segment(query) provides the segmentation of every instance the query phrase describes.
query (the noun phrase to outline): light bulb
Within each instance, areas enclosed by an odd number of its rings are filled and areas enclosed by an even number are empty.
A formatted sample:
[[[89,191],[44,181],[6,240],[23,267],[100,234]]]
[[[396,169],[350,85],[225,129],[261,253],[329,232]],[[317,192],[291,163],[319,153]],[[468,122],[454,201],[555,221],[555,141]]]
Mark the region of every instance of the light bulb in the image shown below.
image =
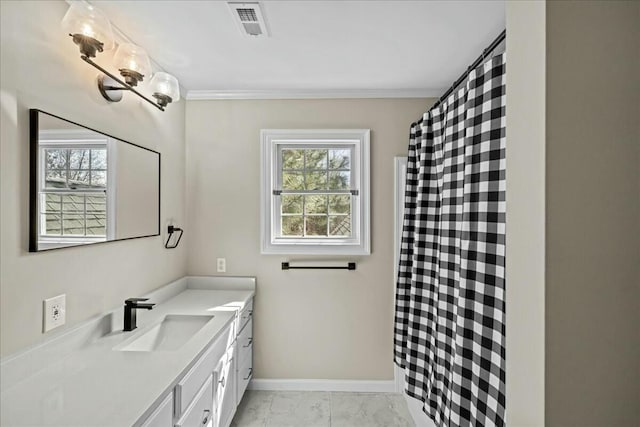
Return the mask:
[[[151,74],[151,66],[149,58],[145,50],[140,47],[130,43],[122,43],[118,48],[114,57],[114,65],[119,69],[120,73],[125,79],[126,83],[132,86],[136,86],[138,82],[142,81],[145,76]]]
[[[64,16],[61,24],[63,28],[69,35],[73,37],[73,41],[79,46],[80,51],[83,56],[91,57],[95,57],[97,53],[113,48],[114,44],[113,32],[109,21],[103,13],[98,9],[84,2],[73,2]]]
[[[89,24],[85,23],[82,28],[82,34],[89,37],[94,37],[95,39],[95,33],[92,28]]]
[[[150,84],[153,95],[157,100],[160,106],[164,107],[172,102],[177,102],[180,98],[180,93],[178,80],[170,74],[163,72],[158,72],[154,74]]]

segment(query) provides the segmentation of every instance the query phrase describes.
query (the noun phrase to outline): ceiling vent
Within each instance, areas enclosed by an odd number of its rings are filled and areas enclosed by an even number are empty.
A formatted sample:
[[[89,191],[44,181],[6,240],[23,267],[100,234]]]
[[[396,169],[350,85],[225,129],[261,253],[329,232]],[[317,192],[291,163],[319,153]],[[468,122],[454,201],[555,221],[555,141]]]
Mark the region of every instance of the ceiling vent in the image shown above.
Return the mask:
[[[245,36],[260,37],[268,37],[269,35],[264,17],[260,7],[260,4],[256,2],[248,3],[228,2],[230,9],[239,29]]]

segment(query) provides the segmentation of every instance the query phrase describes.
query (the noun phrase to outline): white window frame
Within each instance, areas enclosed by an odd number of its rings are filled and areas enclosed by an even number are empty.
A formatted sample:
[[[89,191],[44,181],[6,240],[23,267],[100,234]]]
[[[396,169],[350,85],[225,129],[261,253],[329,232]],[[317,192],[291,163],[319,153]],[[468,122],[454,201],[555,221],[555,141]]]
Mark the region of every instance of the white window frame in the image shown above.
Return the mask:
[[[108,137],[96,136],[95,132],[82,129],[49,129],[39,131],[39,174],[40,178],[38,184],[38,243],[40,248],[57,247],[61,244],[86,244],[114,240],[116,231],[115,222],[116,197],[115,174],[116,145],[114,140]],[[107,148],[107,179],[106,200],[107,208],[106,233],[105,237],[81,236],[75,236],[71,235],[65,236],[47,235],[41,233],[44,226],[41,212],[42,206],[42,194],[47,192],[62,193],[99,193],[103,190],[93,191],[50,191],[44,189],[45,181],[45,150],[59,147],[79,149]]]
[[[370,255],[370,129],[262,129],[261,134],[261,254],[308,255]],[[280,178],[282,169],[279,163],[281,149],[293,146],[303,148],[352,147],[351,166],[351,189],[358,193],[352,197],[351,217],[352,221],[352,236],[348,238],[333,237],[279,237],[280,221],[280,196],[273,193],[281,188]]]

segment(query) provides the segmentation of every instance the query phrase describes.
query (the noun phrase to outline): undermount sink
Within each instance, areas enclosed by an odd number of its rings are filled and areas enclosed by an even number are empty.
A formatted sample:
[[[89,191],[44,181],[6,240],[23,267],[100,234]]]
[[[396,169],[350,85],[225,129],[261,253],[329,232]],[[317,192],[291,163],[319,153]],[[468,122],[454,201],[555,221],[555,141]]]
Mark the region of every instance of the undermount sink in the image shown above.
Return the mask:
[[[182,346],[214,317],[213,315],[166,315],[162,321],[140,336],[120,347],[114,349],[121,351],[137,351],[141,352],[158,351],[166,351],[177,350]]]

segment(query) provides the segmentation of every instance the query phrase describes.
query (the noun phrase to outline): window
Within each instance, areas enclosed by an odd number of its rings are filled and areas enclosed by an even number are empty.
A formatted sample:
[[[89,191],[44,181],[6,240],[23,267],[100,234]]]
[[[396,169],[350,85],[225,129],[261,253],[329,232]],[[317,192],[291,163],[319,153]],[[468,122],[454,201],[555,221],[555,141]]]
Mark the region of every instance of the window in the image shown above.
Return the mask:
[[[108,192],[108,139],[98,140],[94,137],[88,138],[82,132],[68,131],[50,131],[42,132],[40,144],[40,162],[41,178],[38,184],[38,190],[41,201],[39,205],[39,241],[42,245],[65,243],[89,243],[107,240],[113,231],[107,220]]]
[[[262,209],[261,228],[262,236],[262,254],[300,254],[361,255],[370,253],[369,230],[369,130],[263,130],[261,134],[262,144],[262,186],[261,195]]]

